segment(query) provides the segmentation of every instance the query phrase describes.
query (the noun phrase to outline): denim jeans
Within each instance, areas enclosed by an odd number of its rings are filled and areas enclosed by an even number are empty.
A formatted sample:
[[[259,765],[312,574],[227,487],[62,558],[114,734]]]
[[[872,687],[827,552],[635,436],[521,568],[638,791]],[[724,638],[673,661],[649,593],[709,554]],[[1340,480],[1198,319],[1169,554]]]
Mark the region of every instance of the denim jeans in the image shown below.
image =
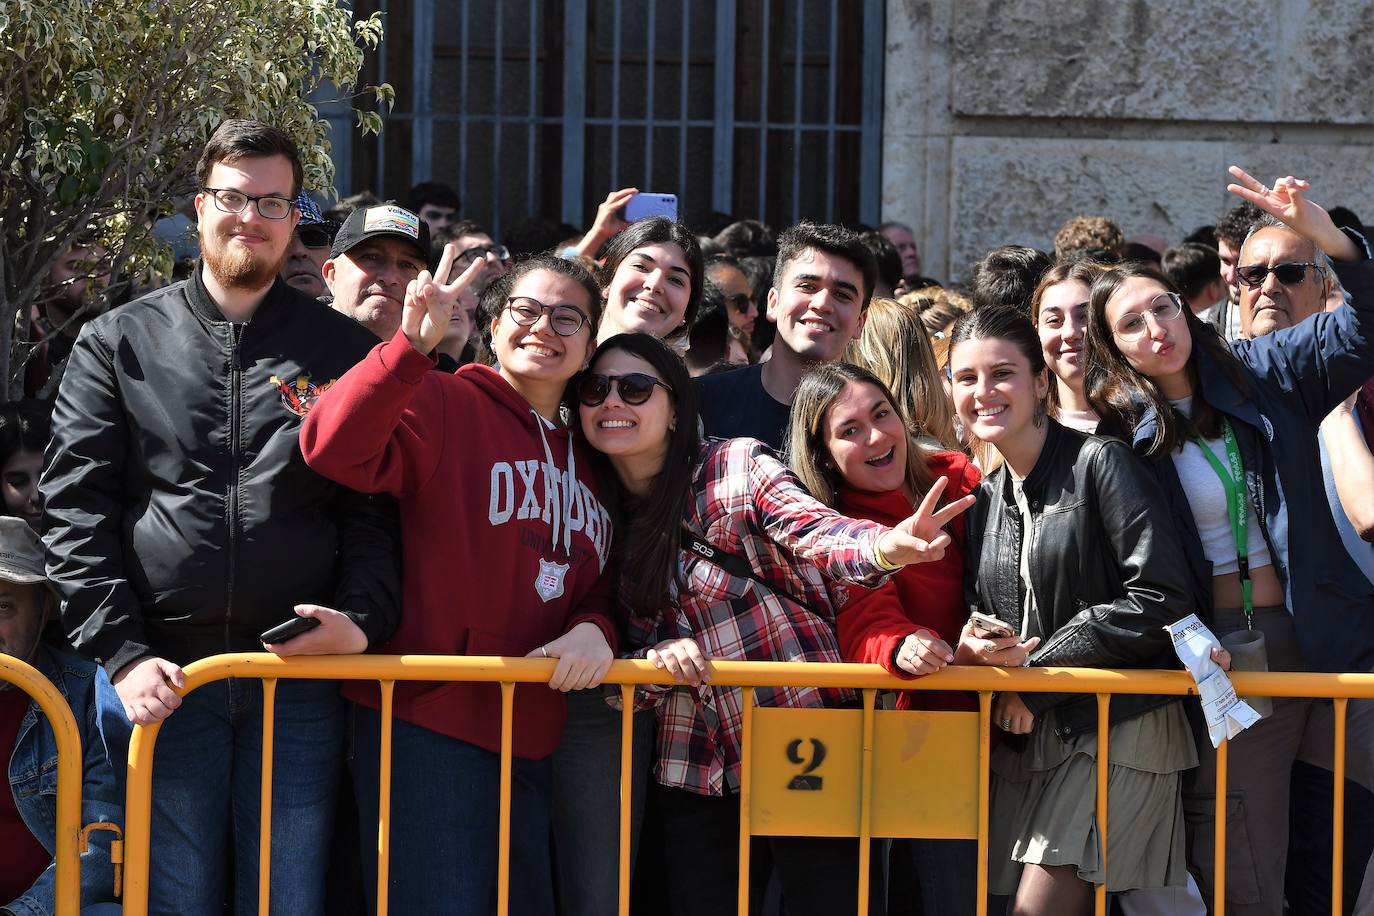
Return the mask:
[[[499,832],[500,755],[394,717],[393,721],[388,892],[389,913],[410,916],[488,916],[495,911]],[[510,910],[511,916],[547,916],[554,911],[549,838],[550,828],[551,760],[512,759]],[[381,722],[378,711],[349,703],[352,728],[351,771],[358,800],[364,879],[370,913],[376,910],[377,858]]]
[[[262,729],[262,685],[257,679],[229,679],[209,683],[191,692],[162,725],[155,747],[151,820],[150,912],[170,916],[218,916],[223,913],[227,889],[232,888],[235,913],[257,914],[258,898]],[[334,803],[341,770],[344,732],[343,704],[335,681],[279,681],[276,688],[271,823],[270,912],[295,916],[323,915],[324,879]]]
[[[621,712],[608,706],[602,688],[569,692],[567,721],[559,748],[553,755],[553,817],[559,902],[560,916],[610,916],[618,911],[620,818]],[[630,867],[633,872],[653,750],[655,721],[652,709],[634,713],[632,730],[631,817]]]

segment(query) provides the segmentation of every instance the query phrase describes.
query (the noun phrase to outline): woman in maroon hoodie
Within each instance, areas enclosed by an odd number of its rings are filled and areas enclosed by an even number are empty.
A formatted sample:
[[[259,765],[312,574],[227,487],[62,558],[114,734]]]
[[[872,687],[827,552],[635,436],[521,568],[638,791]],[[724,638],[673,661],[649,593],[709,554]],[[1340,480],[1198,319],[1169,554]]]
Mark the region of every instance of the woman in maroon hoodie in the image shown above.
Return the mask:
[[[377,652],[558,658],[551,684],[518,686],[514,698],[511,913],[553,912],[548,844],[551,764],[565,718],[563,692],[597,685],[608,670],[616,640],[607,567],[612,530],[583,446],[559,417],[565,383],[588,363],[602,300],[594,278],[573,262],[543,255],[520,263],[485,293],[498,369],[469,364],[453,374],[429,371],[459,294],[474,277],[476,263],[450,284],[436,283],[427,271],[409,285],[400,331],[332,385],[313,407],[300,435],[305,461],[321,474],[360,491],[398,496],[403,530],[404,615],[396,634]],[[394,689],[393,782],[391,787],[390,912],[486,914],[495,907],[501,701],[497,684],[399,682]],[[380,733],[378,688],[355,681],[344,690],[352,705],[354,738],[352,766],[363,824],[377,817]],[[376,842],[366,840],[363,855],[375,888]],[[436,276],[448,277],[454,246],[448,246]]]

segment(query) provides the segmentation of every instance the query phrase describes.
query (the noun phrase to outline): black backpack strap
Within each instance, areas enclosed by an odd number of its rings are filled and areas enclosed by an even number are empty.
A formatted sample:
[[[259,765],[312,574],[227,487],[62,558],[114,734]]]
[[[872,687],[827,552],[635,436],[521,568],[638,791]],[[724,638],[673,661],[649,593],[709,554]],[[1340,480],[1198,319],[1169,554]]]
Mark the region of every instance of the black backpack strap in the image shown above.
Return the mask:
[[[683,547],[702,559],[715,565],[734,577],[748,579],[787,599],[817,616],[826,619],[827,615],[821,613],[811,604],[798,598],[774,584],[764,579],[757,574],[748,560],[711,544],[693,532],[684,525],[681,534]]]

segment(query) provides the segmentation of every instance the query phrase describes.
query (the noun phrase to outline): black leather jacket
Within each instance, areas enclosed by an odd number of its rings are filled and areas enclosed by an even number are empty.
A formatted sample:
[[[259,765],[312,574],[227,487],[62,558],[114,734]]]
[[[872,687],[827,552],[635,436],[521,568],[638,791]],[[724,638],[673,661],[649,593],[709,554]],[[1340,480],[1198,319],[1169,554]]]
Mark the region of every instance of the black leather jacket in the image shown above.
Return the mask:
[[[77,650],[102,662],[111,674],[139,656],[153,654],[181,664],[219,652],[260,650],[259,632],[292,618],[295,603],[323,604],[347,612],[375,644],[393,632],[400,614],[399,525],[393,498],[354,493],[307,468],[298,445],[298,430],[317,393],[362,358],[377,341],[363,326],[277,281],[248,322],[236,326],[225,319],[205,289],[198,268],[191,279],[154,292],[87,323],[78,337],[56,399],[51,443],[41,489],[45,499],[48,574],[63,601],[62,623]]]
[[[1023,487],[1033,520],[1028,564],[1035,598],[1035,614],[1023,636],[1039,635],[1042,641],[1030,658],[1031,665],[1116,668],[1179,668],[1165,626],[1194,611],[1187,563],[1163,494],[1152,475],[1124,442],[1081,434],[1049,420],[1047,443]],[[1004,465],[984,479],[968,521],[966,584],[971,603],[1004,620],[1020,622],[1023,608],[1020,574],[1021,518],[1012,493],[1009,469]],[[1065,740],[1096,730],[1097,715],[1093,696],[1026,693],[1021,698],[1038,717],[1052,707],[1058,707],[1058,735]],[[1113,724],[1179,698],[1117,694],[1110,702],[1110,719]]]

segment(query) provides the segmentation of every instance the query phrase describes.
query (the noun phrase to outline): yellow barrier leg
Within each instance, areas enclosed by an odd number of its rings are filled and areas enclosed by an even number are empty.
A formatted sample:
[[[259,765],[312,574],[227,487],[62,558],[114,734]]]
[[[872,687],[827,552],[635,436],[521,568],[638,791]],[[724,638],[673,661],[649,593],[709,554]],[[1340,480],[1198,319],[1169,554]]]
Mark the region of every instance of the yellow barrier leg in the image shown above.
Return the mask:
[[[987,916],[988,878],[989,851],[988,847],[990,790],[990,745],[992,692],[984,691],[979,693],[979,764],[978,787],[978,826],[977,849],[976,916]]]
[[[261,752],[259,886],[258,890],[259,912],[262,916],[270,915],[270,874],[274,731],[276,678],[265,678],[262,683],[262,704],[263,724]]]
[[[633,756],[633,746],[634,684],[621,685],[622,715],[620,797],[619,823],[618,910],[620,916],[629,916],[631,875],[630,870]]]
[[[1226,860],[1227,781],[1229,741],[1223,740],[1216,749],[1215,823],[1214,880],[1214,895],[1213,912],[1214,916],[1224,916],[1225,910]]]
[[[500,773],[500,789],[497,908],[498,916],[508,916],[509,907],[510,853],[510,816],[512,785],[513,695],[514,683],[504,681],[500,683],[502,700],[502,719]]]
[[[1107,900],[1107,870],[1109,866],[1107,859],[1108,765],[1108,739],[1109,723],[1108,708],[1111,694],[1098,693],[1096,698],[1098,719],[1096,774],[1097,778],[1096,815],[1101,851],[1101,859],[1103,867],[1103,883],[1095,887],[1095,916],[1105,916]]]
[[[1334,698],[1335,735],[1334,754],[1332,886],[1332,916],[1341,916],[1343,909],[1343,822],[1345,767],[1346,715],[1348,700],[1344,698]]]
[[[391,777],[392,759],[393,705],[395,681],[381,680],[380,685],[381,709],[378,820],[377,893],[377,916],[387,916],[389,904],[389,864]]]
[[[751,832],[750,827],[750,789],[752,770],[752,725],[754,701],[753,687],[743,687],[741,691],[742,723],[740,788],[740,820],[738,890],[738,916],[749,916],[749,881]]]
[[[862,756],[860,782],[860,813],[857,915],[864,916],[868,913],[872,820],[872,781],[874,746],[876,689],[864,689],[863,694]]]

